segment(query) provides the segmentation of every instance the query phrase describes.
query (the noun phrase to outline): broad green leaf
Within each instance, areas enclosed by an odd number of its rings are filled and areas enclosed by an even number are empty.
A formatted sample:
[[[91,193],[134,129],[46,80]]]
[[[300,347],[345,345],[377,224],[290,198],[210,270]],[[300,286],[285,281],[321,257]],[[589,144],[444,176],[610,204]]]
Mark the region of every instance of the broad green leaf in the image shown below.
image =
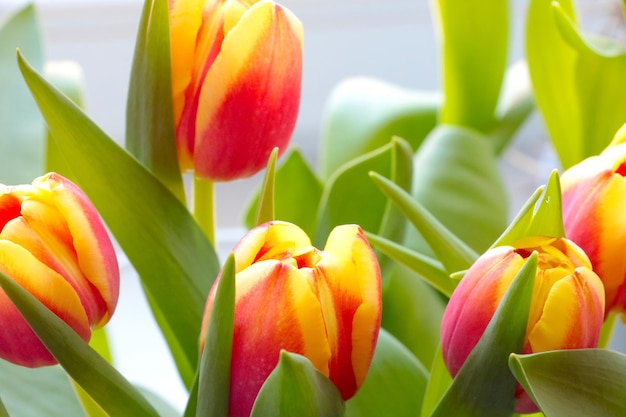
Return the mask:
[[[495,110],[507,63],[507,58],[509,23],[509,12],[508,1],[477,0],[469,2],[461,2],[453,0],[437,0],[432,3],[435,9],[441,45],[443,87],[445,98],[441,113],[441,123],[470,127],[487,134],[493,127]]]
[[[235,258],[231,252],[224,265],[217,288],[209,325],[205,340],[205,347],[201,357],[199,372],[198,398],[196,413],[196,417],[229,417],[230,376],[235,308]]]
[[[110,415],[147,416],[158,417],[158,414],[145,398],[114,368],[91,348],[77,335],[75,331],[11,278],[0,272],[0,286],[50,352],[73,380],[81,386],[100,407]]]
[[[551,351],[527,355],[511,355],[510,366],[514,375],[547,417],[559,417],[563,416],[574,417],[612,417],[626,415],[626,356],[622,353],[601,349],[583,349],[579,350]]]
[[[137,36],[127,101],[126,118],[126,148],[184,203],[185,193],[178,161],[175,135],[171,71],[168,0],[146,0],[144,6]]]
[[[516,380],[511,373],[508,366],[509,355],[514,352],[521,352],[523,348],[537,265],[537,254],[533,253],[526,261],[507,290],[487,328],[434,411],[431,417],[509,417],[513,414],[515,403]]]
[[[525,237],[536,236],[565,237],[565,232],[562,217],[561,190],[558,173],[555,169],[551,174],[546,185],[539,188],[529,199],[509,226],[498,239],[494,242],[493,247],[507,245],[511,245]]]
[[[399,239],[405,230],[390,225],[388,216],[393,214],[389,211],[390,203],[384,194],[379,192],[376,186],[370,179],[368,173],[372,170],[390,177],[400,190],[410,190],[411,178],[410,172],[412,153],[406,142],[396,137],[383,147],[357,158],[338,169],[327,182],[319,206],[320,210],[314,242],[318,247],[322,246],[332,229],[338,225],[345,224],[359,224],[364,230],[377,232],[388,225],[398,234],[393,240]],[[398,213],[394,213],[397,217],[401,218]],[[390,229],[386,229],[388,234]]]
[[[446,367],[442,354],[441,346],[439,346],[430,371],[430,378],[429,378],[424,397],[421,413],[421,417],[430,417],[435,409],[438,403],[452,383],[452,378]]]
[[[318,207],[322,192],[322,184],[304,158],[299,150],[292,150],[277,169],[275,183],[275,218],[296,224],[310,236],[314,236]],[[248,228],[252,228],[255,224],[259,196],[257,192],[247,211],[245,223]]]
[[[390,333],[412,352],[419,361],[426,367],[430,367],[439,344],[440,334],[440,325],[446,303],[445,299],[424,280],[419,275],[400,264],[396,264],[385,273],[383,281],[383,307],[382,327]]]
[[[578,26],[558,2],[552,4],[554,18],[563,38],[567,41],[570,47],[576,49],[575,72],[575,86],[580,107],[580,138],[582,154],[578,155],[578,161],[590,156],[599,154],[609,143],[614,134],[624,123],[626,111],[626,102],[622,99],[626,93],[626,49],[615,41],[597,36],[586,35],[581,32]]]
[[[381,416],[406,417],[416,416],[416,410],[421,409],[424,392],[428,378],[428,373],[424,367],[413,355],[410,351],[386,331],[381,329],[373,359],[366,380],[355,396],[346,403],[346,410],[345,417],[377,417]]]
[[[290,417],[294,416],[303,417],[342,417],[345,409],[344,403],[338,390],[330,380],[316,369],[306,357],[285,351],[281,351],[280,358],[277,366],[268,377],[260,390],[252,410],[251,417]]]
[[[44,174],[44,125],[36,106],[25,85],[15,61],[15,51],[18,47],[31,57],[32,65],[40,71],[43,66],[43,53],[38,19],[34,4],[30,3],[4,17],[0,23],[0,92],[0,156],[0,183],[9,184],[31,183],[34,178]]]
[[[172,351],[184,381],[190,384],[198,361],[197,340],[206,298],[210,287],[219,270],[219,264],[214,250],[184,205],[146,169],[116,144],[79,109],[37,74],[20,55],[19,64],[26,80],[46,120],[50,131],[67,160],[78,183],[95,205],[139,274],[156,318]]]
[[[44,67],[44,74],[46,79],[79,107],[84,109],[84,100],[85,82],[82,69],[75,61],[52,61],[46,63]],[[45,172],[56,172],[61,174],[72,180],[72,173],[66,162],[65,158],[54,140],[51,136],[50,132],[46,130]]]
[[[428,132],[436,125],[437,117],[442,100],[439,93],[409,90],[379,80],[363,77],[354,77],[346,80],[337,85],[330,95],[325,108],[322,126],[321,170],[323,178],[328,178],[343,165],[360,156],[384,146],[394,136],[401,137],[409,142],[413,150],[417,149]]]
[[[457,126],[439,125],[426,139],[416,154],[414,161],[413,199],[417,201],[455,235],[478,254],[486,250],[508,225],[508,198],[493,146],[489,138],[475,131]],[[405,243],[411,248],[427,254],[428,248],[423,241],[425,237],[417,235],[412,229],[408,229]]]
[[[431,285],[445,296],[450,297],[456,285],[456,281],[453,281],[440,262],[430,257],[409,249],[404,246],[384,238],[380,236],[367,233],[367,237],[372,246],[391,258],[409,268],[418,274]]]
[[[428,243],[448,273],[466,269],[478,258],[477,254],[443,225],[429,212],[409,194],[376,172],[372,172],[370,176],[381,191],[395,204],[422,235]]]
[[[63,410],[62,417],[86,417],[84,412],[67,375],[59,365],[41,368],[28,368],[12,364],[0,359],[0,396],[11,417],[38,417],[59,415],[58,410]]]
[[[525,29],[527,62],[537,105],[541,112],[551,139],[563,168],[567,168],[582,159],[581,126],[575,122],[581,118],[580,98],[576,90],[576,66],[577,53],[563,38],[556,24],[551,8],[552,0],[530,0]],[[571,0],[561,0],[560,4],[569,17],[575,20],[575,11]]]
[[[278,154],[278,148],[274,148],[270,155],[265,173],[264,180],[261,186],[259,204],[257,205],[256,224],[254,225],[259,225],[275,219],[275,200],[276,162]]]

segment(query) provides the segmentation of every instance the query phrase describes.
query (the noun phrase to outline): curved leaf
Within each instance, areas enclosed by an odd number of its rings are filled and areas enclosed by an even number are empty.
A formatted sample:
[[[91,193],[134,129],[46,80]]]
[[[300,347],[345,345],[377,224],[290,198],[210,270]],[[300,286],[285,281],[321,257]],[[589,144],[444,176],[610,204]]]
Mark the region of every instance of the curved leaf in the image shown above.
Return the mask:
[[[319,206],[320,210],[314,242],[318,247],[323,245],[331,230],[336,226],[342,224],[359,224],[364,230],[377,232],[384,228],[388,238],[390,233],[396,233],[395,239],[400,239],[405,229],[392,222],[402,221],[402,215],[389,211],[390,203],[384,195],[378,191],[376,186],[370,179],[368,173],[373,170],[388,176],[396,183],[400,189],[409,190],[411,182],[411,165],[412,152],[406,142],[396,137],[386,145],[372,152],[357,158],[341,167],[327,182]],[[397,219],[389,218],[396,215]]]
[[[271,373],[261,388],[253,406],[251,417],[290,417],[294,416],[303,417],[343,417],[345,407],[339,391],[329,379],[314,368],[312,364],[306,357],[282,350],[277,367]]]
[[[354,397],[346,402],[346,412],[345,417],[377,417],[381,416],[406,417],[416,416],[416,410],[420,410],[428,376],[428,372],[409,350],[383,329],[381,329],[373,359],[366,379],[363,385]]]
[[[409,90],[376,79],[364,77],[354,77],[346,80],[337,85],[331,94],[325,107],[322,125],[322,145],[320,153],[322,176],[328,178],[343,165],[360,156],[384,146],[394,136],[401,137],[408,141],[413,150],[417,149],[426,135],[437,124],[437,115],[442,101],[439,93]]]
[[[214,250],[184,205],[159,181],[104,133],[78,108],[48,83],[19,54],[19,66],[48,124],[49,130],[61,149],[79,185],[94,203],[140,276],[154,314],[167,340],[185,382],[191,383],[198,361],[198,336],[205,302],[209,289],[219,270],[219,264]]]
[[[539,406],[547,417],[558,417],[562,416],[575,417],[612,417],[626,415],[626,355],[613,351],[601,349],[583,349],[579,350],[553,351],[527,355],[512,354],[509,363],[513,373],[524,388]]]
[[[278,148],[274,148],[270,155],[265,173],[264,180],[261,187],[259,204],[257,206],[256,225],[259,225],[275,219],[275,180],[276,161],[278,154]]]

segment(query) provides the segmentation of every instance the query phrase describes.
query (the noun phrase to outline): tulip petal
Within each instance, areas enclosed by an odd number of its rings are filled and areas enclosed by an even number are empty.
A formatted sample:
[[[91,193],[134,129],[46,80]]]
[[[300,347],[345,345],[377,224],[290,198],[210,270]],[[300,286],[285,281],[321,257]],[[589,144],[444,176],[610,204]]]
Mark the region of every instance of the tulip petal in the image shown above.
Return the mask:
[[[306,356],[320,372],[328,376],[328,363],[330,352],[325,335],[325,328],[319,302],[306,277],[296,268],[277,261],[266,261],[257,263],[237,274],[237,281],[232,361],[231,366],[231,388],[230,417],[248,416],[260,387],[278,362],[280,351],[285,350]]]
[[[261,1],[253,5],[225,36],[219,53],[208,71],[200,92],[197,114],[194,153],[194,164],[197,175],[217,180],[225,180],[249,176],[263,168],[273,148],[278,147],[281,152],[285,150],[294,128],[299,105],[302,67],[302,30],[300,22],[289,11],[270,1]]]
[[[322,306],[327,327],[328,338],[332,353],[329,378],[336,384],[345,401],[353,396],[364,381],[372,359],[380,325],[382,307],[381,302],[381,273],[374,253],[360,227],[355,225],[337,226],[331,233],[317,266],[318,272],[317,279],[319,296]]]
[[[84,340],[88,341],[91,333],[88,320],[79,298],[69,283],[60,275],[39,261],[25,249],[14,243],[0,239],[0,269],[37,298],[76,331]],[[3,329],[0,333],[0,356],[14,363],[32,367],[52,364],[56,362],[37,337],[4,292],[0,291],[0,311],[2,311]]]
[[[51,173],[32,182],[34,186],[50,193],[51,199],[57,209],[66,220],[72,239],[80,269],[91,285],[95,288],[106,304],[107,308],[104,314],[97,322],[93,323],[96,328],[104,325],[109,320],[115,309],[119,294],[119,269],[114,248],[107,232],[95,208],[84,193],[72,182],[57,174]]]

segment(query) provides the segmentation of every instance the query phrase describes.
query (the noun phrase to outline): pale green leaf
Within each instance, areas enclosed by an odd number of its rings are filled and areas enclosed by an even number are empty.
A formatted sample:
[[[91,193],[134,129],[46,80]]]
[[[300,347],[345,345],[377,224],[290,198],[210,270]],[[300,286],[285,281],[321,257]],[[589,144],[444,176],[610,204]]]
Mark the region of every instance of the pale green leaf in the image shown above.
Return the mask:
[[[441,123],[470,127],[484,133],[489,132],[493,127],[495,119],[495,110],[507,63],[507,57],[509,26],[509,1],[477,0],[473,1],[435,0],[433,4],[437,18],[441,47],[443,86],[445,98],[441,114]]]
[[[377,417],[381,416],[406,417],[416,416],[416,410],[420,410],[429,373],[410,351],[386,331],[381,329],[373,359],[365,382],[355,396],[346,403],[346,410],[345,417]]]
[[[442,354],[441,346],[439,346],[430,371],[430,378],[429,378],[424,397],[421,413],[421,417],[430,417],[434,411],[438,403],[448,389],[452,382],[452,378],[446,367]]]
[[[44,125],[36,106],[23,81],[15,61],[15,52],[18,47],[31,57],[32,65],[40,71],[43,66],[43,54],[39,24],[35,6],[31,2],[2,19],[0,23],[0,92],[0,171],[0,183],[9,184],[31,183],[34,178],[44,174]]]
[[[510,360],[510,367],[515,376],[547,417],[612,417],[626,415],[626,356],[622,353],[601,349],[583,349],[579,350],[553,351],[526,355],[512,354]]]
[[[437,116],[442,101],[439,93],[409,90],[380,80],[364,77],[353,77],[339,83],[331,93],[325,107],[322,125],[322,145],[320,159],[321,169],[323,178],[328,178],[343,165],[360,156],[384,146],[394,136],[401,137],[409,143],[413,150],[417,149],[426,135],[437,124]]]
[[[269,376],[261,388],[253,406],[251,417],[291,417],[295,416],[302,417],[342,417],[345,409],[344,403],[338,390],[330,380],[316,369],[306,357],[285,351],[281,351],[278,364]]]

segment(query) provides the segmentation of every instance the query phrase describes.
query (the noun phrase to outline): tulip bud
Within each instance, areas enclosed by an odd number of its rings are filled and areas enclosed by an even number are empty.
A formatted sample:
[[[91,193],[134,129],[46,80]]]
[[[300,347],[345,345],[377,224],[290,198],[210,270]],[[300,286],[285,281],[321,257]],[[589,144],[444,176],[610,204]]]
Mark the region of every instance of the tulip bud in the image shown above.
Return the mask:
[[[196,176],[215,181],[224,181],[251,176],[265,167],[272,149],[278,147],[281,154],[286,148],[294,129],[299,106],[302,74],[303,34],[301,23],[290,11],[272,1],[212,0],[169,0],[170,15],[173,97],[177,146],[182,171],[195,170]]]
[[[110,318],[117,304],[119,288],[119,273],[115,252],[106,230],[94,207],[83,192],[74,184],[58,174],[51,173],[37,179],[30,185],[8,186],[0,185],[0,270],[21,285],[69,325],[86,341],[90,339],[91,329],[103,326]],[[0,320],[2,327],[0,334],[0,357],[13,363],[30,367],[54,364],[56,361],[43,345],[4,292],[0,289]]]
[[[443,317],[441,331],[441,342],[444,361],[451,374],[456,375],[484,332],[510,284],[529,256],[536,251],[538,255],[538,264],[530,308],[523,353],[534,353],[562,349],[592,348],[597,346],[604,313],[604,291],[601,281],[591,269],[590,262],[582,250],[572,242],[564,238],[531,237],[519,242],[513,246],[503,246],[490,249],[471,266],[452,295]],[[530,413],[538,410],[528,395],[518,386],[516,413]]]
[[[381,276],[377,260],[360,227],[355,225],[338,226],[331,232],[323,252],[313,247],[308,237],[299,227],[289,223],[274,221],[258,226],[247,233],[235,247],[236,294],[230,392],[230,417],[249,417],[255,399],[263,383],[277,364],[281,349],[303,355],[336,385],[344,400],[351,398],[362,384],[368,371],[377,339],[381,317]],[[212,309],[215,289],[215,284],[207,301],[200,342],[203,346]]]
[[[626,243],[626,178],[626,142],[609,147],[598,156],[591,157],[565,171],[561,177],[562,191],[563,220],[567,237],[578,244],[590,258],[594,270],[604,283],[606,298],[606,313],[613,311],[626,312],[626,257],[623,250]]]

